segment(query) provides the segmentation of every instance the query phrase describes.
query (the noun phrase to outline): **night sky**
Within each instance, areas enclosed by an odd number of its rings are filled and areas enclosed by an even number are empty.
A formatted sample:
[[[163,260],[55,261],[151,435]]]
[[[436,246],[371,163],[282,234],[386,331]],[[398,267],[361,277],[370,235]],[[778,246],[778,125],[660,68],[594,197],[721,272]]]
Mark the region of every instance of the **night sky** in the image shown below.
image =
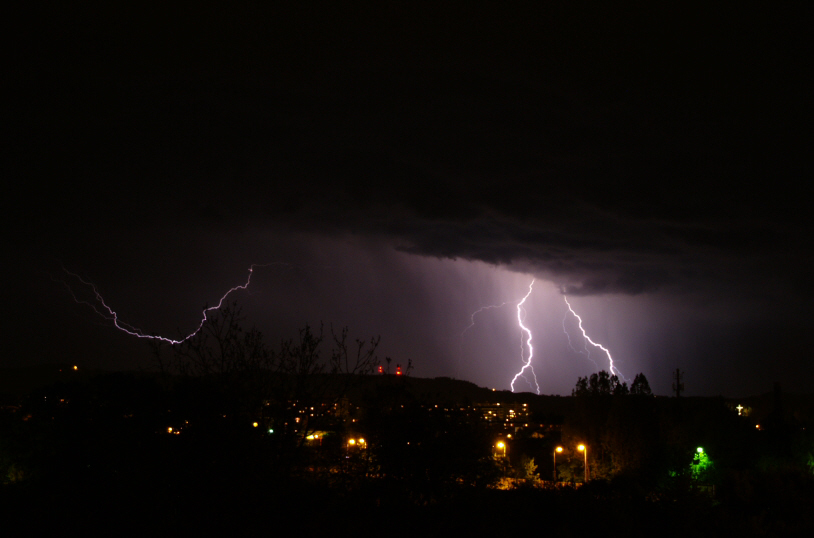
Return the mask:
[[[384,1],[369,6],[354,2],[262,2],[219,7],[216,2],[98,3],[13,14],[6,49],[3,161],[3,334],[0,367],[67,361],[104,369],[150,367],[150,346],[119,331],[70,298],[61,266],[93,282],[122,319],[146,331],[175,337],[198,326],[202,306],[214,304],[227,289],[245,282],[250,264],[274,264],[254,269],[250,290],[234,294],[248,320],[274,344],[305,326],[344,327],[360,338],[381,335],[379,354],[404,365],[411,358],[416,377],[450,376],[505,390],[522,364],[517,305],[536,278],[524,319],[533,334],[534,366],[542,394],[569,394],[578,377],[609,367],[605,356],[593,347],[589,360],[563,298],[565,292],[591,338],[610,349],[618,369],[629,379],[643,371],[657,394],[670,394],[672,371],[682,369],[687,395],[742,396],[770,391],[775,381],[788,391],[812,392],[812,223],[808,185],[812,177],[811,61],[806,52],[811,28],[801,2],[750,9],[742,4],[612,2],[598,7],[569,2],[450,2],[431,7]],[[474,316],[477,308],[505,303]]]

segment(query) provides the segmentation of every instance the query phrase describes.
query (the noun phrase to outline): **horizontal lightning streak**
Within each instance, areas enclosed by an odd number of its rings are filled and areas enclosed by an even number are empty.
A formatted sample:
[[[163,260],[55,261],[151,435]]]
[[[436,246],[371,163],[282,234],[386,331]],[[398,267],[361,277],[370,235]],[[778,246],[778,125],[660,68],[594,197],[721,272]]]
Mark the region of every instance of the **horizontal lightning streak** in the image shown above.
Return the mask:
[[[460,336],[461,340],[459,356],[458,361],[456,366],[455,377],[457,378],[459,374],[461,361],[463,354],[463,338],[466,332],[475,325],[475,316],[483,311],[491,309],[500,308],[508,303],[504,302],[498,305],[492,305],[484,306],[480,308],[471,314],[470,319],[470,324],[461,332]]]
[[[265,267],[277,264],[252,264],[248,270],[248,275],[245,283],[231,288],[221,297],[215,306],[207,307],[202,310],[202,318],[197,328],[187,335],[179,339],[174,339],[162,336],[146,334],[140,329],[121,320],[117,312],[110,307],[105,301],[95,284],[84,279],[75,273],[69,271],[63,267],[64,272],[91,289],[95,299],[95,303],[80,299],[68,283],[63,282],[76,303],[87,305],[102,318],[112,321],[115,327],[126,334],[139,338],[162,341],[174,345],[180,344],[190,339],[200,332],[208,318],[208,312],[220,309],[229,295],[239,290],[246,290],[251,283],[253,272],[256,267]]]
[[[490,305],[482,307],[477,310],[471,314],[470,319],[471,323],[461,332],[461,337],[471,328],[475,325],[475,316],[485,310],[499,308],[507,304],[508,303],[504,302],[499,305]]]

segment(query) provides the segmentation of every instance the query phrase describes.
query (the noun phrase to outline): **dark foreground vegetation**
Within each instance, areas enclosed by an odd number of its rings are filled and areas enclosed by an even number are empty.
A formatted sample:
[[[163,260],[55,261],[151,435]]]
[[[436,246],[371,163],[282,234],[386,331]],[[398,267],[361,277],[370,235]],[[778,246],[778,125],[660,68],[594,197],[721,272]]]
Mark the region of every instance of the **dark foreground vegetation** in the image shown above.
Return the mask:
[[[332,352],[322,356],[323,338],[309,330],[272,352],[256,331],[243,332],[228,310],[206,338],[177,349],[155,351],[162,371],[155,373],[92,373],[68,365],[31,372],[4,372],[0,418],[0,506],[3,528],[23,532],[59,528],[62,534],[165,535],[184,533],[252,534],[433,536],[468,533],[479,536],[526,532],[579,536],[809,536],[814,529],[814,441],[807,428],[812,411],[805,400],[784,399],[779,392],[747,401],[740,411],[722,398],[687,399],[652,397],[643,375],[629,388],[601,372],[578,382],[571,398],[487,391],[468,383],[446,379],[424,380],[396,374],[395,364],[375,360],[375,341],[348,343],[344,332],[332,337]]]

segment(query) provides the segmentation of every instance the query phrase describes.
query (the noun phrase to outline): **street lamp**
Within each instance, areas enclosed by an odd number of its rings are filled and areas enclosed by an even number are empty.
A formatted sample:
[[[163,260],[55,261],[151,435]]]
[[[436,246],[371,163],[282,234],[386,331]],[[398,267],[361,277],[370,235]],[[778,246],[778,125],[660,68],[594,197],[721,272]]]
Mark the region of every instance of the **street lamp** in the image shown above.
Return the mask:
[[[554,451],[553,454],[553,461],[554,465],[553,470],[553,479],[556,484],[557,479],[556,458],[557,453],[562,453],[563,451],[563,447],[561,446],[557,446]]]
[[[498,449],[502,449],[503,451],[503,456],[505,459],[506,455],[506,445],[503,441],[499,441],[496,445]]]
[[[584,482],[587,483],[588,477],[587,454],[587,448],[584,444],[580,444],[577,448],[578,448],[578,450],[584,453]]]

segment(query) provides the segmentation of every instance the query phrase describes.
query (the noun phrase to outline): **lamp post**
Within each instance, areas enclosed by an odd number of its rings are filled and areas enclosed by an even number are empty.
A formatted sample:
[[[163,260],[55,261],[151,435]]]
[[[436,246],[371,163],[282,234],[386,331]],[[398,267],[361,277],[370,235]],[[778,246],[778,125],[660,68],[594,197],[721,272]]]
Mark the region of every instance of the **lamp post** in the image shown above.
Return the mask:
[[[498,449],[502,449],[503,451],[503,456],[505,459],[506,455],[506,445],[503,441],[499,441],[496,445]]]
[[[578,445],[578,450],[584,453],[584,482],[587,483],[588,477],[587,454],[587,449],[586,445],[582,444]]]
[[[556,484],[557,479],[556,458],[557,453],[562,453],[563,449],[563,447],[562,446],[558,446],[554,449],[553,456],[553,461],[554,465],[553,470],[553,480]]]

